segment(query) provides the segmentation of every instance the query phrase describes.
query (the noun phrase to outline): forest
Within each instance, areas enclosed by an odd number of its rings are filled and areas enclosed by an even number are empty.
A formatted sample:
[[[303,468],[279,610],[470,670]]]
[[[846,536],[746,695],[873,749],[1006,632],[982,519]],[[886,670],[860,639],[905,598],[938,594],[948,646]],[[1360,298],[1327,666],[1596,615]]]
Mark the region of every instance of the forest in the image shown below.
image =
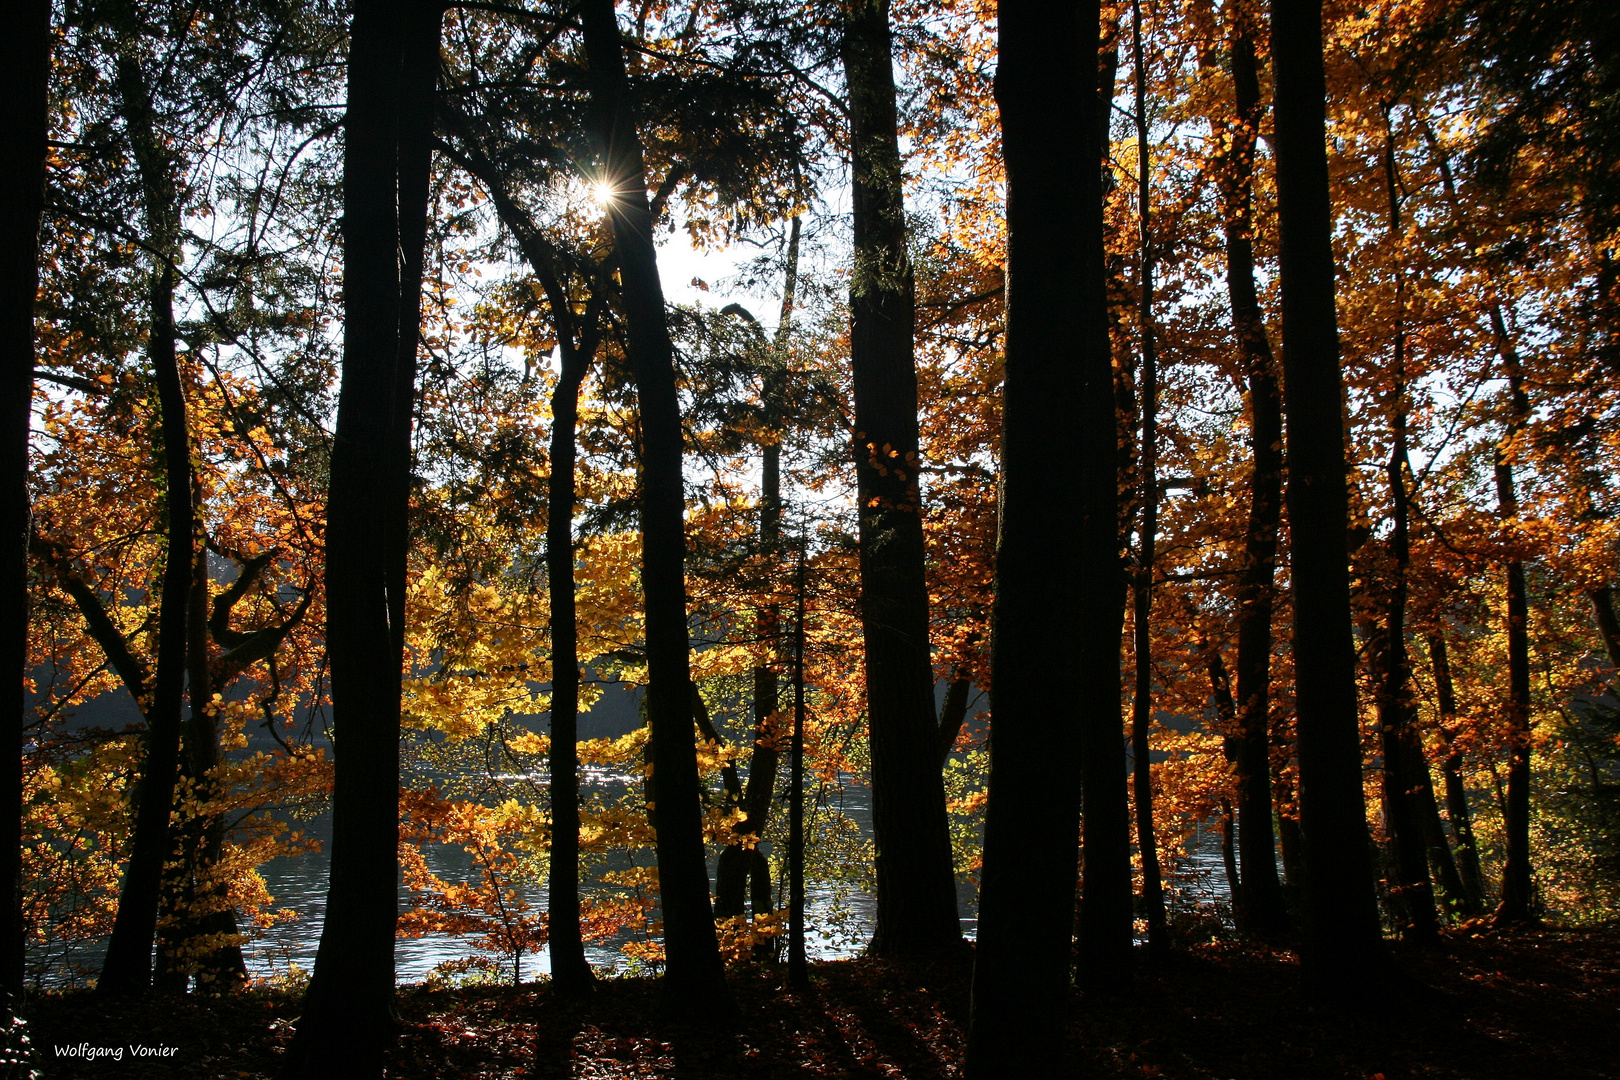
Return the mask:
[[[0,56],[0,436],[0,654],[20,684],[4,714],[20,741],[6,765],[0,1070],[7,1076],[1122,1077],[1603,1077],[1612,1063],[1620,956],[1620,8],[1590,0],[18,0]]]

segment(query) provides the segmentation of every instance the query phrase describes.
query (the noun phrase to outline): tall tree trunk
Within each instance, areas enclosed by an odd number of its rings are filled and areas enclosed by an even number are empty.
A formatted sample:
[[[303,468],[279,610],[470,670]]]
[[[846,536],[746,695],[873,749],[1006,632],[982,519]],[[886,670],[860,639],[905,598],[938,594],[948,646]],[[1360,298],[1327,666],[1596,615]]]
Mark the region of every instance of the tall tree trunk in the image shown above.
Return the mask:
[[[1504,828],[1506,843],[1501,902],[1494,916],[1499,923],[1523,922],[1535,916],[1530,860],[1530,784],[1531,780],[1530,705],[1526,583],[1523,562],[1512,557],[1505,562],[1506,592],[1506,633],[1508,644],[1509,680],[1507,710],[1509,761]],[[1499,515],[1507,522],[1517,518],[1518,509],[1512,465],[1501,449],[1497,449],[1494,468]],[[1516,372],[1511,378],[1515,398],[1522,394]],[[1520,426],[1517,416],[1513,428]]]
[[[548,883],[548,947],[553,991],[566,998],[590,993],[595,979],[584,953],[579,897],[579,832],[580,818],[578,736],[580,665],[572,517],[577,503],[576,450],[579,392],[599,346],[614,257],[610,252],[595,267],[584,311],[576,314],[573,301],[563,283],[566,264],[563,254],[544,237],[531,215],[520,206],[503,175],[479,143],[468,117],[447,103],[437,113],[459,141],[459,145],[442,144],[452,158],[485,187],[500,220],[513,237],[545,293],[559,349],[560,375],[551,398],[553,421],[549,448],[548,507],[546,560],[551,616],[552,686],[550,720],[549,788],[552,802],[552,839]]]
[[[160,412],[166,533],[152,702],[146,711],[147,732],[131,852],[119,898],[118,912],[97,987],[101,994],[126,994],[150,988],[163,867],[171,850],[169,822],[178,767],[187,646],[188,602],[194,554],[191,457],[184,390],[178,364],[173,307],[181,251],[179,211],[174,172],[176,164],[158,134],[152,101],[131,31],[120,26],[115,80],[140,178],[144,216],[155,259],[150,281],[148,353],[153,366]]]
[[[1470,809],[1462,771],[1462,750],[1455,744],[1452,733],[1457,711],[1454,686],[1445,639],[1438,633],[1430,633],[1427,638],[1437,691],[1439,714],[1438,728],[1448,747],[1448,754],[1442,766],[1448,817],[1450,821],[1456,861],[1464,900],[1464,913],[1471,916],[1479,914],[1483,908],[1486,889],[1472,826]]]
[[[595,981],[585,955],[580,920],[580,808],[578,742],[580,665],[572,520],[577,499],[575,472],[579,391],[591,356],[581,355],[563,320],[571,313],[565,298],[552,304],[562,362],[559,378],[551,398],[553,420],[548,485],[547,562],[552,662],[550,782],[552,829],[548,887],[548,942],[553,987],[560,996],[578,996],[590,991]]]
[[[1078,299],[1072,291],[1059,303],[1082,306],[1083,333],[1079,338],[1082,389],[1077,438],[1078,559],[1073,616],[1080,623],[1075,683],[1098,691],[1081,695],[1081,761],[1083,788],[1082,835],[1085,871],[1078,931],[1078,977],[1090,990],[1110,992],[1122,986],[1129,973],[1134,919],[1130,856],[1129,774],[1118,687],[1128,575],[1122,555],[1120,480],[1122,441],[1118,414],[1121,385],[1131,381],[1116,377],[1109,331],[1108,267],[1104,244],[1104,199],[1092,196],[1088,181],[1072,193],[1080,200],[1082,281]],[[1088,96],[1084,106],[1090,117],[1081,126],[1091,146],[1107,147],[1106,126],[1113,102]],[[1084,71],[1090,71],[1091,4],[1082,3]],[[1128,353],[1121,357],[1121,367],[1129,366]]]
[[[31,511],[28,490],[28,461],[34,365],[34,311],[39,269],[39,234],[43,203],[51,36],[49,0],[29,0],[13,8],[12,26],[0,48],[0,88],[8,105],[0,117],[0,146],[10,147],[0,173],[0,365],[0,437],[3,441],[0,481],[0,661],[6,668],[7,726],[16,740],[0,759],[0,798],[4,799],[7,833],[0,841],[0,897],[4,910],[0,935],[0,991],[7,995],[6,1008],[13,1011],[24,984],[21,843],[22,769],[21,742],[27,716],[27,699],[21,685],[27,666],[28,606],[27,567]]]
[[[440,8],[424,0],[400,4],[353,0],[344,163],[344,356],[328,498],[326,543],[327,647],[331,666],[335,764],[330,883],[314,974],[282,1073],[287,1078],[380,1076],[393,1029],[394,941],[397,914],[399,749],[405,567],[409,543],[410,447],[435,83],[438,68]]]
[[[1287,500],[1292,536],[1291,580],[1294,605],[1294,648],[1302,826],[1307,842],[1305,857],[1306,969],[1309,981],[1321,992],[1352,995],[1373,983],[1385,956],[1379,925],[1363,793],[1348,564],[1348,507],[1342,379],[1335,311],[1332,218],[1325,138],[1325,84],[1320,0],[1273,0],[1271,5],[1287,443],[1289,471]]]
[[[1504,812],[1507,854],[1503,872],[1502,899],[1494,917],[1501,922],[1517,922],[1532,918],[1533,901],[1529,848],[1529,789],[1531,777],[1530,699],[1526,589],[1523,562],[1512,556],[1504,564],[1509,672],[1507,719],[1510,765]],[[1520,358],[1506,323],[1500,298],[1492,293],[1489,304],[1489,316],[1495,345],[1509,384],[1507,433],[1495,453],[1494,472],[1499,517],[1508,522],[1517,517],[1517,501],[1512,463],[1507,454],[1529,418],[1529,400],[1524,388]],[[1473,230],[1460,205],[1449,161],[1440,149],[1431,130],[1424,130],[1437,161],[1446,198],[1464,235],[1474,247]]]
[[[850,304],[855,436],[854,451],[858,487],[862,618],[871,763],[877,906],[872,953],[904,957],[951,948],[961,942],[942,775],[938,762],[921,499],[916,370],[914,363],[915,301],[903,199],[888,0],[844,0],[842,54],[850,101],[853,246]]]
[[[1074,418],[1082,415],[1087,364],[1108,326],[1088,290],[1101,290],[1100,245],[1101,172],[1097,162],[1098,95],[1093,75],[1100,2],[1048,6],[1028,0],[1001,0],[998,6],[999,61],[995,81],[1007,175],[1007,299],[1001,490],[993,617],[991,761],[967,1060],[968,1077],[1057,1076],[1062,1066],[1075,903],[1080,792],[1075,767],[1082,749],[1080,695],[1049,692],[1053,682],[1084,685],[1094,671],[1083,651],[1080,575],[1117,573],[1115,566],[1084,567],[1080,537],[1081,472],[1106,469],[1110,488],[1115,484],[1113,397],[1107,395],[1109,454],[1103,463],[1086,459]],[[1095,695],[1114,699],[1114,743],[1123,751],[1118,711],[1116,664]],[[1110,550],[1117,542],[1117,523],[1107,521]]]
[[[1536,916],[1530,862],[1531,713],[1526,577],[1523,562],[1515,555],[1505,560],[1506,598],[1506,634],[1508,646],[1509,678],[1507,716],[1509,757],[1504,828],[1506,843],[1501,902],[1494,916],[1501,923],[1523,922]],[[1494,477],[1500,519],[1513,523],[1519,514],[1511,453],[1529,418],[1530,408],[1517,351],[1508,332],[1500,304],[1492,302],[1490,313],[1493,331],[1509,386],[1509,416],[1505,438],[1494,454]]]
[[[775,667],[767,662],[753,668],[753,738],[747,785],[740,804],[745,817],[732,830],[736,839],[721,852],[716,865],[716,919],[730,918],[742,914],[745,887],[750,881],[749,900],[755,920],[773,911],[768,861],[755,845],[769,820],[780,756],[775,726],[780,702]],[[796,297],[802,219],[796,214],[790,220],[783,293],[775,342],[762,382],[762,418],[770,439],[762,449],[761,497],[759,507],[759,545],[767,566],[776,567],[781,545],[781,430],[791,323]],[[757,640],[770,643],[774,654],[780,629],[780,609],[774,602],[761,610],[756,621]],[[774,951],[767,940],[756,948],[757,958],[764,959]]]
[[[1395,278],[1391,424],[1393,439],[1386,474],[1391,493],[1393,525],[1389,543],[1392,565],[1382,635],[1383,653],[1376,701],[1383,759],[1382,780],[1397,879],[1390,886],[1402,916],[1401,935],[1423,943],[1433,943],[1439,932],[1429,874],[1417,772],[1427,781],[1427,768],[1416,733],[1416,708],[1411,695],[1411,672],[1405,632],[1410,556],[1408,472],[1409,474],[1404,276],[1400,267],[1402,220],[1392,123],[1386,106],[1384,168],[1388,199],[1388,232]]]
[[[790,750],[789,835],[789,940],[788,959],[789,985],[801,993],[810,988],[805,937],[806,894],[805,890],[804,793],[805,665],[806,552],[801,538],[796,579],[796,601],[794,653],[794,700]]]
[[[1154,830],[1150,742],[1152,679],[1151,613],[1159,491],[1157,475],[1157,404],[1158,382],[1153,308],[1153,259],[1151,225],[1151,163],[1147,115],[1147,76],[1142,45],[1140,0],[1133,0],[1132,42],[1135,79],[1139,222],[1139,275],[1138,324],[1141,346],[1141,427],[1139,488],[1142,514],[1134,595],[1135,685],[1132,708],[1131,734],[1137,841],[1143,869],[1142,903],[1145,909],[1150,949],[1157,954],[1167,948],[1165,904]]]
[[[663,989],[666,1006],[677,1012],[711,1016],[731,1008],[713,922],[702,830],[692,711],[685,581],[683,444],[673,355],[654,245],[641,141],[635,125],[613,0],[586,0],[580,10],[592,82],[589,122],[605,181],[614,191],[609,213],[619,255],[629,354],[636,384],[641,431],[642,565],[648,669],[647,705],[657,797],[651,812],[655,829],[666,955]]]
[[[1276,558],[1282,508],[1283,432],[1281,392],[1255,284],[1252,195],[1255,146],[1263,113],[1252,32],[1241,7],[1231,16],[1230,49],[1235,96],[1235,122],[1226,129],[1231,142],[1219,174],[1226,210],[1224,215],[1227,289],[1249,389],[1251,466],[1243,567],[1238,587],[1237,699],[1241,732],[1238,759],[1238,838],[1242,891],[1235,896],[1237,917],[1244,931],[1267,937],[1287,932],[1289,921],[1276,866],[1270,767],[1270,689]]]

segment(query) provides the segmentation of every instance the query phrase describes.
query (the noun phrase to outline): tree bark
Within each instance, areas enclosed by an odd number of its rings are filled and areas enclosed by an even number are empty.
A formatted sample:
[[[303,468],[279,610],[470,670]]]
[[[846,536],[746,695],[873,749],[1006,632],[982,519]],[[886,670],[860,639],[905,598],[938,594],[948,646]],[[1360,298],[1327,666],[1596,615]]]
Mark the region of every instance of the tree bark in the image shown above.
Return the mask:
[[[842,52],[850,105],[854,261],[850,293],[856,472],[858,484],[861,594],[876,860],[876,925],[870,949],[874,955],[910,956],[958,947],[961,940],[942,777],[938,760],[921,501],[916,371],[913,356],[915,309],[913,271],[908,252],[887,0],[844,0]]]
[[[753,667],[753,746],[750,754],[747,786],[740,803],[745,818],[732,829],[736,840],[724,849],[717,860],[715,917],[722,920],[742,914],[745,890],[755,920],[774,911],[768,862],[755,845],[769,821],[780,757],[776,730],[779,696],[775,666],[769,663]],[[762,379],[762,419],[770,438],[763,448],[758,541],[767,566],[776,567],[781,553],[781,444],[787,358],[797,287],[802,220],[795,214],[790,221],[784,287],[773,354]],[[776,653],[781,611],[774,602],[761,610],[756,621],[756,636]],[[767,940],[756,948],[756,959],[766,959],[774,950]]]
[[[588,123],[597,147],[601,180],[614,191],[609,213],[619,255],[629,354],[636,384],[641,431],[642,567],[648,671],[647,702],[657,799],[651,809],[655,829],[666,954],[663,994],[667,1009],[696,1016],[727,1012],[731,1005],[715,934],[703,837],[692,711],[685,581],[683,443],[673,355],[653,239],[641,141],[635,125],[613,0],[585,0],[580,10],[592,85]]]
[[[1362,783],[1348,563],[1348,509],[1342,379],[1335,308],[1332,219],[1325,139],[1325,84],[1320,0],[1274,0],[1271,4],[1287,446],[1288,462],[1287,506],[1292,530],[1291,570],[1302,829],[1306,837],[1306,938],[1304,956],[1308,980],[1319,992],[1350,997],[1373,985],[1385,958],[1378,919]]]
[[[790,738],[789,845],[789,921],[788,982],[796,991],[803,992],[810,988],[805,939],[806,894],[805,890],[804,791],[805,666],[806,550],[801,546],[798,556],[794,642],[794,695],[793,718]]]
[[[0,494],[0,662],[6,666],[7,728],[18,741],[6,749],[0,769],[0,799],[5,799],[7,832],[0,840],[0,899],[4,912],[0,933],[0,991],[9,996],[5,1006],[13,1011],[24,984],[21,845],[22,767],[21,744],[28,714],[27,698],[21,684],[28,666],[28,559],[31,512],[28,490],[29,450],[34,367],[34,309],[39,277],[39,241],[47,151],[51,4],[46,0],[30,0],[15,6],[11,28],[0,47],[0,91],[8,105],[0,116],[0,145],[11,147],[0,173],[0,369],[0,484],[5,485]]]
[[[1098,665],[1086,663],[1080,575],[1119,575],[1116,565],[1085,566],[1081,535],[1082,471],[1104,471],[1111,490],[1116,485],[1112,385],[1107,396],[1109,455],[1101,462],[1087,459],[1074,418],[1084,415],[1086,374],[1108,324],[1091,291],[1101,290],[1101,174],[1097,160],[1098,96],[1094,68],[1101,4],[1090,2],[1052,6],[1021,0],[1001,0],[998,6],[999,61],[995,81],[1007,175],[1007,304],[1000,505],[992,644],[992,720],[988,801],[966,1069],[969,1077],[1054,1076],[1062,1070],[1071,937],[1074,925],[1080,792],[1075,769],[1082,749],[1080,695],[1051,692],[1051,685],[1086,684]],[[1114,744],[1122,757],[1116,662],[1095,694],[1114,702]],[[1111,551],[1117,543],[1117,522],[1106,521]]]
[[[400,4],[353,0],[344,163],[344,352],[328,501],[326,545],[327,643],[331,672],[335,767],[330,883],[314,974],[281,1076],[289,1078],[380,1076],[393,1029],[394,940],[397,915],[399,750],[404,588],[409,540],[410,450],[435,84],[439,60],[439,7],[425,0]]]
[[[1141,418],[1139,495],[1142,513],[1134,594],[1135,684],[1132,707],[1131,734],[1137,842],[1143,869],[1142,903],[1145,910],[1150,951],[1161,954],[1168,946],[1164,897],[1154,829],[1152,779],[1149,736],[1152,717],[1152,647],[1151,618],[1159,490],[1157,474],[1157,406],[1158,380],[1153,305],[1153,258],[1151,224],[1151,165],[1147,103],[1147,76],[1142,45],[1140,0],[1133,0],[1132,42],[1135,77],[1139,223],[1139,274],[1138,327],[1141,351]]]
[[[1494,916],[1498,923],[1526,922],[1535,916],[1535,907],[1530,860],[1530,830],[1531,734],[1526,581],[1522,560],[1510,558],[1505,562],[1506,592],[1506,634],[1508,643],[1509,689],[1506,714],[1508,733],[1509,761],[1504,828],[1506,844],[1501,902]],[[1504,521],[1516,519],[1518,508],[1512,466],[1501,450],[1497,450],[1494,469],[1499,514]],[[1511,378],[1516,396],[1521,394],[1516,373]]]
[[[1238,837],[1242,892],[1235,895],[1237,919],[1246,932],[1268,937],[1287,932],[1289,920],[1277,871],[1270,770],[1270,680],[1277,544],[1282,511],[1283,433],[1281,392],[1255,284],[1252,193],[1255,149],[1262,115],[1257,67],[1250,28],[1240,9],[1233,17],[1230,41],[1236,120],[1226,129],[1231,141],[1219,174],[1225,203],[1225,242],[1228,295],[1249,389],[1251,467],[1243,568],[1238,587],[1237,698],[1241,738],[1238,760]]]
[[[1445,640],[1439,633],[1430,633],[1427,638],[1437,691],[1439,714],[1438,728],[1448,747],[1448,754],[1442,766],[1448,817],[1450,821],[1456,862],[1464,900],[1464,913],[1471,916],[1481,914],[1486,894],[1485,883],[1472,826],[1470,809],[1462,772],[1462,752],[1455,744],[1452,732],[1457,710],[1454,687]]]
[[[1383,761],[1382,782],[1397,879],[1389,885],[1402,917],[1401,935],[1423,944],[1436,942],[1439,929],[1430,879],[1417,771],[1426,783],[1428,775],[1416,729],[1416,708],[1411,695],[1411,671],[1405,631],[1410,553],[1408,474],[1409,470],[1404,279],[1399,263],[1402,222],[1392,125],[1385,109],[1384,168],[1388,199],[1388,232],[1396,283],[1391,377],[1393,394],[1390,414],[1392,448],[1385,472],[1391,495],[1393,525],[1389,543],[1392,566],[1385,608],[1377,708]]]
[[[191,458],[185,396],[178,363],[173,305],[181,256],[179,211],[174,172],[176,165],[158,134],[152,100],[131,33],[119,26],[115,81],[140,179],[144,218],[155,258],[149,285],[149,328],[147,350],[153,366],[160,414],[166,535],[158,621],[158,643],[150,706],[146,707],[147,732],[131,848],[113,931],[96,989],[106,995],[136,993],[150,988],[164,862],[171,852],[170,823],[179,758],[187,644],[188,602],[194,554]]]

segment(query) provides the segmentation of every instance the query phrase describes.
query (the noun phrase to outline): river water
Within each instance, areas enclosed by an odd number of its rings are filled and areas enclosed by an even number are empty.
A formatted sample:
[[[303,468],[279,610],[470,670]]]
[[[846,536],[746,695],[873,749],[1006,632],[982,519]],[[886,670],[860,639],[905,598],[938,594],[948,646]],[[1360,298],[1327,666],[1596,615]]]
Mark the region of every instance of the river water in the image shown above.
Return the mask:
[[[260,868],[275,907],[298,911],[297,918],[262,932],[243,947],[251,974],[259,979],[287,974],[292,964],[308,972],[313,966],[325,905],[328,861],[325,853],[273,860]],[[876,899],[860,888],[839,889],[811,881],[807,885],[807,951],[813,960],[857,955],[872,934]],[[471,936],[431,935],[396,942],[396,977],[401,984],[421,982],[438,964],[480,954]],[[870,791],[866,786],[841,777],[839,785],[822,790],[822,814],[839,811],[854,821],[866,841],[871,837]],[[424,854],[434,874],[449,882],[472,881],[478,872],[463,848],[430,844]],[[595,968],[622,972],[629,962],[614,943],[586,945],[587,958]],[[964,935],[971,938],[976,931],[976,889],[971,882],[958,881],[958,902]],[[524,957],[522,971],[525,981],[549,972],[549,955],[544,951]],[[330,817],[326,815],[300,825],[308,835],[329,840]],[[539,890],[528,890],[523,897],[536,912],[544,909],[544,898]],[[817,820],[807,791],[807,833],[813,834]],[[625,778],[608,776],[597,780],[620,790]],[[401,888],[401,908],[411,903],[408,889]]]

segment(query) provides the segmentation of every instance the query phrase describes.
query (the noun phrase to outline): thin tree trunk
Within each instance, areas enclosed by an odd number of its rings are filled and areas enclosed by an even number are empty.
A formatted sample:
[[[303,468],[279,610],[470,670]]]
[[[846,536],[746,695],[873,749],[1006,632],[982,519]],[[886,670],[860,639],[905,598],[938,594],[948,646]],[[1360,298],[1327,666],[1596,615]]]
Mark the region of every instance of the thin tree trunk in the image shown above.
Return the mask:
[[[788,973],[789,985],[801,992],[809,989],[805,934],[806,895],[805,890],[804,801],[805,655],[805,628],[806,554],[801,539],[796,586],[794,689],[794,709],[790,749],[789,862],[789,942]]]
[[[424,1],[399,4],[354,0],[351,24],[344,168],[344,353],[328,502],[326,544],[327,646],[331,669],[335,766],[330,883],[314,973],[282,1077],[380,1077],[393,1030],[394,939],[397,916],[399,747],[405,565],[408,548],[411,424],[420,311],[422,245],[426,226],[434,88],[439,62],[439,7]]]
[[[1075,767],[1082,750],[1078,694],[1051,693],[1052,680],[1084,683],[1094,672],[1082,650],[1079,576],[1084,572],[1117,575],[1116,566],[1082,567],[1080,472],[1104,469],[1111,490],[1116,483],[1112,386],[1107,398],[1109,454],[1103,462],[1086,459],[1074,419],[1081,414],[1089,353],[1105,343],[1106,317],[1087,291],[1101,289],[1100,248],[1101,171],[1097,161],[1098,94],[1093,76],[1101,4],[1046,5],[1023,0],[1001,0],[998,6],[999,62],[995,80],[1007,174],[1007,314],[999,527],[993,616],[991,761],[967,1060],[968,1077],[1054,1076],[1062,1069],[1075,904],[1080,793]],[[1114,699],[1114,743],[1122,754],[1116,638],[1115,664],[1095,695]],[[1109,515],[1109,549],[1117,545],[1117,522]]]
[[[551,616],[552,687],[550,721],[549,787],[552,801],[552,839],[548,883],[548,947],[553,991],[564,998],[589,994],[595,979],[584,952],[579,899],[579,834],[580,816],[578,738],[580,667],[572,517],[577,503],[576,448],[579,392],[598,349],[614,256],[610,253],[596,266],[584,312],[576,315],[572,299],[563,284],[564,258],[540,233],[531,215],[519,205],[504,178],[480,145],[465,114],[445,104],[438,113],[460,142],[459,147],[445,146],[452,158],[485,187],[502,223],[512,235],[546,295],[558,346],[561,370],[551,398],[553,421],[549,449],[547,544],[546,559]]]
[[[1379,926],[1362,784],[1348,561],[1348,505],[1342,383],[1335,309],[1332,220],[1325,137],[1325,84],[1320,0],[1273,0],[1271,5],[1286,417],[1289,469],[1287,500],[1292,536],[1291,580],[1294,603],[1294,648],[1302,826],[1308,841],[1305,854],[1306,966],[1308,980],[1321,992],[1350,997],[1373,985],[1385,957]]]
[[[159,400],[166,534],[152,703],[146,711],[147,733],[131,851],[119,900],[118,912],[97,988],[101,994],[126,994],[150,988],[164,862],[171,852],[169,821],[178,766],[187,645],[186,632],[194,549],[191,460],[184,391],[177,358],[173,303],[181,254],[178,200],[173,161],[157,133],[152,101],[131,35],[120,27],[115,79],[141,181],[143,212],[155,256],[150,283],[148,353],[152,362]]]
[[[751,883],[748,899],[755,920],[774,911],[768,862],[755,845],[768,823],[780,757],[774,727],[780,701],[775,666],[767,663],[753,668],[753,741],[746,789],[741,800],[744,817],[732,830],[736,840],[723,849],[717,861],[715,918],[724,919],[742,914],[745,885]],[[780,554],[781,524],[781,418],[785,403],[785,376],[797,284],[802,219],[796,214],[790,220],[784,288],[772,360],[762,379],[763,420],[770,439],[763,448],[759,530],[759,546],[767,566],[775,567]],[[758,640],[770,643],[774,655],[780,628],[780,609],[774,602],[761,610],[755,623]],[[774,951],[768,941],[757,946],[756,956],[762,960]]]
[[[1530,705],[1526,583],[1523,562],[1512,557],[1505,563],[1506,589],[1506,633],[1508,644],[1509,680],[1507,710],[1509,761],[1504,828],[1506,843],[1501,902],[1494,916],[1499,923],[1524,922],[1535,916],[1530,859],[1530,784],[1531,780]],[[1495,460],[1495,479],[1499,514],[1506,522],[1517,518],[1518,509],[1512,465],[1499,448]],[[1522,395],[1516,371],[1510,377],[1515,398]],[[1517,416],[1512,428],[1520,426]]]
[[[1530,697],[1526,585],[1522,560],[1510,557],[1503,565],[1507,596],[1506,626],[1509,666],[1507,720],[1510,763],[1504,814],[1507,853],[1503,871],[1502,898],[1494,918],[1505,923],[1524,921],[1534,916],[1529,847],[1529,790],[1531,778]],[[1512,463],[1505,454],[1529,419],[1529,400],[1524,388],[1520,359],[1508,329],[1499,298],[1490,297],[1489,314],[1493,336],[1509,387],[1509,415],[1506,436],[1495,452],[1494,474],[1499,516],[1507,522],[1517,517],[1517,501]],[[1473,229],[1462,213],[1448,159],[1440,151],[1431,130],[1424,132],[1436,157],[1447,199],[1465,236],[1472,242]]]
[[[916,370],[914,363],[915,301],[903,199],[888,0],[844,0],[842,53],[850,104],[854,263],[850,288],[852,372],[859,513],[861,595],[876,858],[876,925],[870,949],[876,955],[909,956],[958,947],[961,941],[942,775],[933,749],[937,744],[921,500]]]
[[[0,901],[5,909],[0,930],[0,991],[7,995],[6,1010],[13,1015],[24,984],[24,930],[21,908],[22,762],[21,743],[28,713],[22,682],[27,666],[28,607],[28,558],[31,511],[28,490],[28,460],[34,368],[34,309],[39,277],[39,234],[43,203],[51,35],[49,0],[29,0],[14,7],[11,25],[0,48],[0,91],[8,105],[0,116],[0,146],[10,147],[0,171],[0,396],[1,482],[0,503],[0,662],[6,667],[7,727],[18,741],[7,748],[0,771],[0,799],[4,799],[7,833],[0,841]]]
[[[1262,115],[1256,59],[1248,22],[1240,10],[1233,15],[1230,47],[1235,96],[1235,122],[1227,130],[1231,141],[1220,174],[1223,191],[1228,294],[1249,388],[1251,466],[1243,568],[1238,587],[1237,697],[1241,737],[1238,761],[1238,840],[1243,892],[1235,897],[1237,917],[1244,931],[1272,937],[1288,931],[1289,920],[1277,871],[1270,769],[1270,689],[1276,558],[1282,508],[1283,432],[1281,392],[1255,284],[1252,197],[1255,147]]]
[[[711,1017],[731,1008],[713,922],[702,828],[692,711],[685,578],[683,443],[673,355],[653,239],[641,140],[636,129],[613,0],[586,0],[580,9],[592,84],[588,123],[597,148],[601,178],[614,191],[609,213],[619,255],[629,355],[636,385],[641,433],[641,485],[642,567],[648,671],[647,704],[657,798],[651,810],[655,829],[666,956],[663,991],[666,1007],[675,1012]]]
[[[1442,766],[1448,817],[1450,821],[1458,871],[1466,904],[1465,914],[1476,915],[1482,911],[1487,893],[1471,822],[1471,814],[1462,772],[1462,752],[1455,744],[1452,733],[1457,711],[1454,686],[1446,643],[1440,634],[1432,633],[1427,637],[1437,692],[1439,715],[1438,728],[1448,747],[1448,754]]]
[[[1140,0],[1133,0],[1132,44],[1135,79],[1139,221],[1139,272],[1138,327],[1141,343],[1141,437],[1139,486],[1142,514],[1134,595],[1135,687],[1132,708],[1131,734],[1137,841],[1143,869],[1142,903],[1145,908],[1150,951],[1161,954],[1167,947],[1165,906],[1153,820],[1153,799],[1149,733],[1152,719],[1152,649],[1151,616],[1158,506],[1157,451],[1157,408],[1158,376],[1152,307],[1154,298],[1151,223],[1151,166],[1147,115],[1147,76],[1142,45]]]
[[[1416,770],[1427,780],[1427,769],[1416,733],[1416,709],[1411,697],[1411,673],[1405,633],[1410,555],[1408,474],[1409,470],[1404,279],[1399,263],[1402,224],[1393,130],[1386,108],[1384,166],[1388,200],[1388,234],[1394,252],[1395,292],[1391,421],[1393,445],[1385,473],[1391,490],[1393,526],[1389,544],[1393,564],[1381,637],[1383,646],[1377,704],[1383,761],[1384,796],[1398,880],[1391,882],[1391,891],[1403,916],[1402,935],[1424,944],[1436,941],[1439,929],[1429,875]]]
[[[572,333],[560,322],[568,308],[565,298],[552,306],[562,360],[559,378],[551,398],[553,419],[548,486],[547,561],[552,659],[550,778],[552,829],[548,887],[548,939],[553,987],[560,996],[578,996],[590,991],[595,981],[584,953],[579,900],[580,810],[578,740],[580,669],[572,519],[577,499],[575,475],[579,391],[590,359],[576,351]]]

